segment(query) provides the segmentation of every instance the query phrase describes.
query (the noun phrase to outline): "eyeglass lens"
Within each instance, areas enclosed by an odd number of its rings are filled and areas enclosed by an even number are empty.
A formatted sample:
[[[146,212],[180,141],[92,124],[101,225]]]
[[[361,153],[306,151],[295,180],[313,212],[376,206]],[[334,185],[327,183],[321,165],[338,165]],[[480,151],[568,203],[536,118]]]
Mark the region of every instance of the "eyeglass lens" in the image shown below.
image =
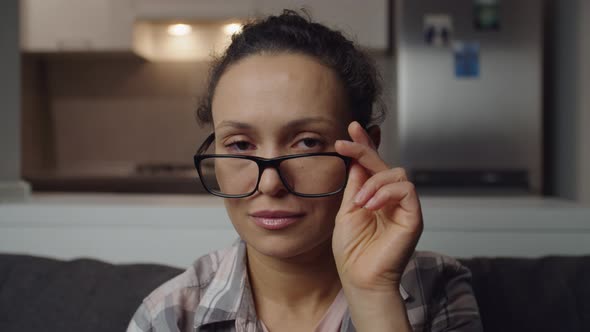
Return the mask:
[[[330,193],[339,190],[345,185],[346,177],[346,165],[343,159],[336,156],[308,156],[284,160],[280,163],[279,171],[285,185],[293,192],[306,195],[313,195]],[[200,165],[205,185],[211,191],[227,195],[245,195],[251,193],[256,189],[259,173],[259,169],[256,162],[248,159],[211,157],[203,160]]]

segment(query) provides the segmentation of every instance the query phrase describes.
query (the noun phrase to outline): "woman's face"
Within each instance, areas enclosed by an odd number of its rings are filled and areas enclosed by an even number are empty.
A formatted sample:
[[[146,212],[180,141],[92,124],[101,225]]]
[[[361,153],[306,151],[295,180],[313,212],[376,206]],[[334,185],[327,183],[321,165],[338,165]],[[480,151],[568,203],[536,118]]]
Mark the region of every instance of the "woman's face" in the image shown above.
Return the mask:
[[[215,132],[215,153],[249,155],[270,158],[286,155],[314,152],[333,152],[335,140],[347,138],[347,126],[351,119],[342,85],[335,72],[307,55],[282,53],[271,55],[252,55],[228,67],[218,82],[212,104],[213,123]],[[236,230],[249,247],[264,255],[280,258],[296,257],[330,245],[334,222],[342,198],[341,194],[319,198],[304,198],[293,195],[285,188],[276,170],[268,168],[263,172],[257,192],[250,197],[224,200],[230,218]],[[273,230],[273,222],[283,225]],[[272,220],[277,214],[282,217]]]

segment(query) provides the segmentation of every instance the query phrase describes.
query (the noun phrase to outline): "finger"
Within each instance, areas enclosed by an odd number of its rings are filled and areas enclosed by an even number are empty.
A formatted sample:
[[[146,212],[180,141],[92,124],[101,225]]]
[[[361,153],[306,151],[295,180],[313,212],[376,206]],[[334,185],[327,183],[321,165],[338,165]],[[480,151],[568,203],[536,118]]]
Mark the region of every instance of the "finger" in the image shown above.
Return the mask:
[[[362,186],[357,194],[354,199],[355,204],[360,206],[364,206],[371,197],[382,187],[388,184],[393,183],[399,182],[403,182],[408,181],[406,171],[402,168],[395,168],[394,169],[390,169],[378,173],[369,178]]]
[[[339,154],[353,158],[361,165],[367,169],[371,175],[389,169],[388,165],[382,160],[377,151],[366,145],[360,143],[343,140],[338,140],[335,144],[335,149]]]
[[[355,161],[353,161],[349,169],[348,180],[344,191],[343,196],[340,212],[345,213],[351,212],[355,210],[361,208],[354,203],[354,198],[359,190],[369,177],[369,175],[363,167]]]
[[[359,206],[354,204],[354,197],[362,186],[373,172],[370,168],[368,173],[365,165],[359,164],[358,160],[353,160],[353,161],[349,170],[349,175],[346,188],[343,194],[343,198],[341,208],[341,212],[349,212],[359,208]],[[336,151],[345,156],[350,147],[345,147],[350,144],[357,144],[359,147],[364,145],[364,150],[373,152],[373,169],[380,170],[388,168],[386,164],[381,159],[375,149],[371,139],[367,133],[358,122],[354,121],[348,127],[349,133],[354,142],[348,141],[340,141],[335,144]],[[359,159],[351,155],[352,158]],[[354,155],[360,156],[358,153]],[[355,150],[353,146],[352,150]]]
[[[370,147],[375,150],[376,150],[376,148],[373,141],[370,137],[367,132],[357,121],[354,121],[349,124],[348,129],[349,134],[352,140],[352,141],[366,145]]]
[[[374,211],[378,210],[387,205],[395,204],[400,206],[401,209],[410,213],[416,213],[420,211],[420,207],[418,197],[414,185],[408,181],[403,182],[391,183],[380,188],[364,206],[367,209]]]

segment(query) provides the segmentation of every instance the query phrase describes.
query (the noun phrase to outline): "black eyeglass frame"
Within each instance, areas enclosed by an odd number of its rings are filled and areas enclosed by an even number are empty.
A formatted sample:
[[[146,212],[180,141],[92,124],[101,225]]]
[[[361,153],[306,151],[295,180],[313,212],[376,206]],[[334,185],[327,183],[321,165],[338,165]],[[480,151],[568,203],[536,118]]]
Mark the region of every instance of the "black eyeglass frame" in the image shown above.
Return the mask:
[[[341,155],[335,152],[324,152],[297,154],[281,156],[274,158],[265,158],[254,156],[227,154],[203,154],[209,147],[216,135],[212,132],[206,139],[199,148],[193,158],[195,167],[198,173],[201,182],[206,191],[213,195],[225,198],[243,198],[253,195],[258,189],[261,177],[265,169],[270,168],[274,168],[277,172],[282,183],[287,190],[292,194],[296,196],[310,198],[326,197],[337,194],[345,189],[349,174],[349,168],[352,158]],[[341,158],[345,165],[346,172],[343,185],[338,189],[329,193],[317,194],[304,194],[293,191],[284,178],[279,167],[283,161],[293,159],[312,156],[332,156]],[[202,161],[211,158],[233,158],[250,160],[256,163],[259,171],[256,185],[250,193],[235,195],[222,193],[213,191],[208,188],[203,177],[200,165]]]

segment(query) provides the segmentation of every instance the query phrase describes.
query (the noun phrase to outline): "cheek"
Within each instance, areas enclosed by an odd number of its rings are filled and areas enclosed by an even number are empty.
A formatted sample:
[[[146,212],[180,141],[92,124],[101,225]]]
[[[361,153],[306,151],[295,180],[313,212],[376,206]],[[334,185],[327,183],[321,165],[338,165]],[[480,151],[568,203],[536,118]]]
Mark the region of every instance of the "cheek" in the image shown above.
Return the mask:
[[[224,204],[229,217],[232,223],[236,226],[239,221],[247,211],[246,207],[244,204],[242,199],[232,199],[224,198]]]
[[[309,209],[312,216],[321,220],[326,220],[325,224],[333,224],[340,207],[342,199],[342,195],[340,193],[339,195],[317,199],[314,199],[313,204],[311,204]]]

